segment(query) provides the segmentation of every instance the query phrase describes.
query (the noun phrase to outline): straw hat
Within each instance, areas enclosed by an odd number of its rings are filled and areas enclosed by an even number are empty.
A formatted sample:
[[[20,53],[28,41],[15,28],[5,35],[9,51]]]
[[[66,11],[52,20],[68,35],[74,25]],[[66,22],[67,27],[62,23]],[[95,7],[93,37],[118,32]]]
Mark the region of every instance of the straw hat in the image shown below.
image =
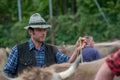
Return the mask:
[[[30,18],[29,23],[29,25],[23,28],[27,29],[31,27],[32,28],[51,28],[51,25],[47,25],[45,20],[43,19],[39,13],[37,13],[33,14]]]

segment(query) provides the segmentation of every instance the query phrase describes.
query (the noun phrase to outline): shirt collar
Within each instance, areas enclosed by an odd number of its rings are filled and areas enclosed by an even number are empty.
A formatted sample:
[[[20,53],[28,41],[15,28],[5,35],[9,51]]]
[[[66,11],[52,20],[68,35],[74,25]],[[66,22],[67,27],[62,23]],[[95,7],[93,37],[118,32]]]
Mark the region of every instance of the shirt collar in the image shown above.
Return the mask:
[[[29,45],[29,50],[35,49],[35,47],[31,39],[28,41]],[[45,48],[45,44],[43,43],[42,42],[41,49],[43,50]]]
[[[89,45],[85,46],[88,47],[92,47]]]

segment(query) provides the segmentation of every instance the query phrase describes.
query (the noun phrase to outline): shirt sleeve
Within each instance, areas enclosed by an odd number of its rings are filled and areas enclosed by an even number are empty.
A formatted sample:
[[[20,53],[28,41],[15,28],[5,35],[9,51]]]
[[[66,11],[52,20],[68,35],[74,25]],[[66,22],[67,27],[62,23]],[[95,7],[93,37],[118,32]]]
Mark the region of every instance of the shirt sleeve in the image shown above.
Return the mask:
[[[115,53],[114,54],[114,55],[107,57],[106,62],[108,66],[111,70],[113,74],[119,76],[120,74],[120,50],[119,50]]]
[[[8,77],[12,78],[14,73],[16,72],[17,61],[18,55],[17,46],[15,45],[11,50],[10,54],[7,61],[3,71],[4,71],[4,72]]]
[[[61,52],[58,50],[56,55],[57,63],[61,63],[66,62],[68,61],[70,57],[65,55]]]

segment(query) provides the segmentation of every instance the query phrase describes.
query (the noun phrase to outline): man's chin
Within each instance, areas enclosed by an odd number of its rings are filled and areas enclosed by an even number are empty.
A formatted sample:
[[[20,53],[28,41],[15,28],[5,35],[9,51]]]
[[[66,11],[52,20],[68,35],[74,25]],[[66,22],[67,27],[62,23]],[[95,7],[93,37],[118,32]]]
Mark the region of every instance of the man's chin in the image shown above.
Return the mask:
[[[41,41],[39,42],[41,43],[46,42],[43,40]]]

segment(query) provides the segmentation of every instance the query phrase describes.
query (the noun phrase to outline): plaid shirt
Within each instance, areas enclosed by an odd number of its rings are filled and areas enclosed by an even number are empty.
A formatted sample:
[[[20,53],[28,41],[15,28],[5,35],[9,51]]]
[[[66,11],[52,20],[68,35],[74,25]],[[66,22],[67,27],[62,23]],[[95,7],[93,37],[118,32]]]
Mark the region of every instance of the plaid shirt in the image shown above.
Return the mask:
[[[120,48],[118,51],[114,53],[114,55],[108,57],[106,60],[107,65],[108,65],[111,70],[113,74],[119,76],[120,74]]]
[[[12,77],[12,73],[13,75],[16,71],[16,69],[18,62],[18,54],[17,45],[15,45],[12,49],[10,53],[9,57],[6,64],[4,68],[4,71],[8,77]],[[45,48],[44,42],[42,45],[40,49],[40,50],[35,49],[35,47],[31,39],[29,41],[29,48],[30,50],[33,49],[35,53],[36,60],[38,68],[39,67],[43,67],[44,63],[45,55],[44,53],[45,51],[44,52]],[[67,56],[62,53],[58,50],[56,55],[56,59],[57,61],[55,62],[60,63],[67,62],[68,61],[70,57]]]

